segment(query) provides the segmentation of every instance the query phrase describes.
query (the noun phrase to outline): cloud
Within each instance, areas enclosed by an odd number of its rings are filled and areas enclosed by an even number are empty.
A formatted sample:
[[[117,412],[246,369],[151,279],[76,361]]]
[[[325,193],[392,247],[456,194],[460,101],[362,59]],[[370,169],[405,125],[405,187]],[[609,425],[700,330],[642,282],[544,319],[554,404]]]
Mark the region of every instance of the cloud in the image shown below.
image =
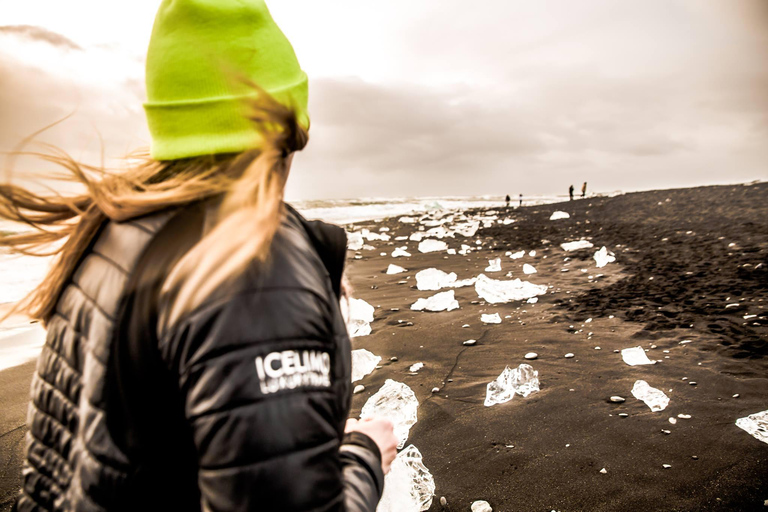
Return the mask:
[[[45,29],[41,27],[28,25],[12,25],[8,26],[0,26],[0,33],[18,35],[33,41],[41,41],[60,48],[83,51],[83,48],[71,40],[62,35]]]

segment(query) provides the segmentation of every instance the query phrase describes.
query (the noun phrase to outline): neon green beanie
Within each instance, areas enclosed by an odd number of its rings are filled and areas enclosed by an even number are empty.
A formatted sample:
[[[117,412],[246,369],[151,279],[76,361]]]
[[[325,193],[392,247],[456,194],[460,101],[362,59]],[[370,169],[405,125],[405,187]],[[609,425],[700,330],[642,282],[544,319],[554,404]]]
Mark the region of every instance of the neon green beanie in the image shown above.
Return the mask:
[[[306,128],[309,124],[307,112],[308,91],[306,74],[302,71],[290,43],[273,20],[263,0],[163,0],[156,17],[147,56],[146,69],[147,102],[144,106],[152,139],[150,156],[157,160],[172,160],[202,155],[239,152],[259,146],[260,138],[253,125],[245,116],[247,112],[244,100],[257,94],[238,79],[240,75],[259,85],[281,103],[294,109],[300,124]]]

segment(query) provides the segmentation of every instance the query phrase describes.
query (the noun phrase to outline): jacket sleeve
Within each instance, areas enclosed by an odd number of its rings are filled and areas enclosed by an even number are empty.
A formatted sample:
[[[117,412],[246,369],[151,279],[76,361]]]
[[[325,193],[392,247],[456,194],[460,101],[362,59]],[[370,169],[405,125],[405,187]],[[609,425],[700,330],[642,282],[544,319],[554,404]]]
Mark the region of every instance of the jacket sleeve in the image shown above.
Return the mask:
[[[359,433],[342,438],[344,401],[339,395],[349,391],[341,380],[346,376],[332,324],[333,310],[324,298],[301,288],[268,288],[242,292],[197,311],[161,337],[160,348],[163,360],[178,377],[186,417],[191,427],[197,452],[199,484],[202,510],[217,511],[279,510],[284,511],[374,511],[384,488],[379,450],[371,439]]]

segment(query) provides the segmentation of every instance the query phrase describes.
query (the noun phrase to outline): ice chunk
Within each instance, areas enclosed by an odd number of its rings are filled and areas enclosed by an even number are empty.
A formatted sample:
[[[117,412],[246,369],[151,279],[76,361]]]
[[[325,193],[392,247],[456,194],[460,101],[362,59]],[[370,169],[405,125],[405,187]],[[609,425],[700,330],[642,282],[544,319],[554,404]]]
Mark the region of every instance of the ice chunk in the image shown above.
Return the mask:
[[[364,250],[374,250],[377,249],[373,246],[365,244],[362,248]]]
[[[411,305],[411,309],[419,311],[425,310],[434,312],[445,311],[450,311],[460,308],[459,303],[455,299],[454,290],[439,293],[427,299],[421,298]]]
[[[570,218],[570,216],[567,212],[559,211],[554,211],[550,217],[550,220],[555,220],[566,219]]]
[[[400,247],[395,249],[392,253],[392,257],[409,257],[412,255],[406,251],[406,247]]]
[[[632,391],[633,396],[638,399],[641,400],[649,406],[653,412],[663,411],[667,406],[669,402],[669,398],[660,390],[649,386],[647,382],[642,380],[637,380],[634,384]]]
[[[642,347],[638,346],[636,347],[623,349],[621,352],[622,357],[625,363],[631,366],[640,365],[644,365],[655,364],[655,361],[651,361],[647,356],[645,352]]]
[[[448,249],[447,250],[447,254],[451,255],[455,255],[457,253],[456,249],[450,248]]]
[[[398,221],[401,223],[416,223],[417,221],[417,219],[413,217],[409,217],[405,216],[406,217],[400,217]]]
[[[370,397],[361,410],[360,418],[375,417],[383,417],[389,419],[394,425],[394,433],[399,442],[398,449],[402,448],[407,440],[410,428],[416,423],[417,419],[418,400],[410,387],[403,383],[388,379],[378,392]]]
[[[430,268],[418,272],[415,277],[417,282],[417,289],[424,291],[425,290],[438,290],[455,282],[457,278],[456,274],[452,272],[449,274],[435,268]]]
[[[570,251],[588,248],[594,247],[592,243],[586,240],[578,240],[580,241],[569,242],[561,244],[561,247],[566,251]]]
[[[370,323],[373,319],[374,308],[364,300],[352,298],[349,301],[349,312],[348,329],[350,337],[364,336],[371,333]]]
[[[363,248],[364,242],[363,235],[359,232],[347,233],[347,250],[357,251]]]
[[[526,302],[530,304],[534,304],[538,302],[538,297],[531,297],[533,298],[529,298]]]
[[[448,247],[446,243],[442,241],[431,239],[427,239],[419,242],[418,250],[423,253],[428,253],[432,252],[443,251],[447,249]]]
[[[491,382],[487,386],[487,391],[484,405],[487,406],[504,403],[512,399],[516,393],[524,397],[539,391],[539,386],[538,373],[529,364],[522,364],[512,370],[508,365],[497,379]]]
[[[494,280],[480,273],[475,284],[475,290],[479,297],[490,303],[503,303],[518,300],[523,300],[540,295],[545,294],[547,290],[547,285],[536,285],[529,282],[524,282],[519,279],[515,279],[510,281]]]
[[[508,225],[513,223],[516,221],[513,219],[504,219],[502,223],[504,225]]]
[[[510,258],[513,259],[517,259],[521,258],[525,256],[525,252],[524,250],[520,250],[520,251],[510,254]]]
[[[600,250],[595,252],[594,257],[596,264],[597,268],[601,268],[610,263],[616,261],[615,255],[607,249],[604,245]]]
[[[536,250],[532,250],[530,251],[529,251],[528,255],[531,257],[535,257],[537,253]]]
[[[361,232],[362,236],[369,241],[373,241],[377,240],[386,241],[390,240],[390,236],[386,234],[381,234],[373,232],[367,229],[362,229]]]
[[[527,275],[534,274],[532,273],[537,273],[537,270],[531,265],[527,263],[523,265],[523,272]]]
[[[489,265],[485,270],[485,271],[490,272],[498,272],[502,270],[501,267],[501,259],[497,258],[492,260],[487,260],[489,261]]]
[[[427,236],[432,236],[438,238],[453,237],[454,233],[441,226],[439,226],[428,230],[426,233]]]
[[[415,232],[410,235],[409,240],[414,241],[421,241],[425,236],[424,232]]]
[[[488,502],[483,500],[479,500],[471,503],[471,512],[493,512],[492,508]]]
[[[430,508],[435,491],[435,484],[433,476],[423,463],[422,455],[415,446],[410,445],[400,452],[392,463],[390,472],[386,475],[383,494],[376,510],[378,512],[423,512]]]
[[[474,237],[480,225],[480,221],[472,221],[470,222],[464,223],[451,226],[451,229],[457,234],[467,237]]]
[[[477,278],[469,278],[471,279],[458,280],[448,285],[448,287],[454,288],[458,288],[462,287],[471,286],[475,284],[477,280]]]
[[[381,357],[375,355],[369,351],[364,349],[356,349],[351,352],[352,358],[352,363],[351,382],[356,382],[372,372],[381,360]]]
[[[495,314],[482,314],[481,317],[481,321],[484,323],[489,324],[487,323],[500,324],[502,321],[500,315],[497,313],[493,313]]]
[[[412,373],[416,372],[425,366],[423,362],[417,362],[419,363],[415,363],[409,367],[409,372],[413,372]]]
[[[390,275],[395,274],[401,273],[406,271],[406,269],[402,267],[392,264],[390,264],[387,269],[386,274]]]
[[[746,417],[740,418],[736,420],[736,425],[757,439],[765,443],[768,443],[768,410],[752,414]]]

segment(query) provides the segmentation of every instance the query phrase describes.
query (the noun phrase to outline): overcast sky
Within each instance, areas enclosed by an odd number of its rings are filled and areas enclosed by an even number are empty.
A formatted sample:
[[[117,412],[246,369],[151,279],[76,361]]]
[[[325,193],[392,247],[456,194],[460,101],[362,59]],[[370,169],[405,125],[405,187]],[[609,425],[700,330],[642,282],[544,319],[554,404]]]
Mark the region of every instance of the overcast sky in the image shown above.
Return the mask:
[[[445,195],[561,194],[587,180],[591,191],[637,190],[768,179],[768,3],[764,0],[522,0],[390,0],[376,3],[357,0],[274,0],[268,4],[276,20],[292,42],[303,67],[310,77],[311,144],[296,158],[288,192],[291,199]],[[0,4],[0,149],[11,149],[31,133],[70,114],[69,118],[40,137],[88,161],[98,160],[102,143],[108,156],[116,157],[149,142],[144,116],[144,56],[158,0],[107,1],[101,0],[27,0]]]

